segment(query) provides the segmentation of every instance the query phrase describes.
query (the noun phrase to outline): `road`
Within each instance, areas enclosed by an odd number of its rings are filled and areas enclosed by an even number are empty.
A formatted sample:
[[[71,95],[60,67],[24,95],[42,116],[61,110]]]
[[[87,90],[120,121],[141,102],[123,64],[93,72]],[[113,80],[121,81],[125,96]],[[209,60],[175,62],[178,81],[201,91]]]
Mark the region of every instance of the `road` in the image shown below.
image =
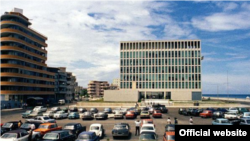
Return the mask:
[[[140,119],[139,115],[136,119],[130,119],[132,120],[124,119],[116,119],[116,120],[112,118],[105,120],[88,120],[76,119],[72,120],[66,119],[56,120],[56,121],[59,126],[63,126],[68,123],[72,122],[76,122],[80,123],[84,126],[86,126],[87,130],[89,130],[89,126],[94,123],[99,123],[103,125],[105,130],[105,137],[101,140],[105,141],[109,138],[111,140],[113,140],[111,132],[113,127],[115,123],[119,123],[121,122],[126,123],[130,123],[129,124],[131,128],[131,137],[130,135],[129,140],[137,141],[138,141],[139,137],[140,136],[135,136],[135,125],[134,121],[138,119],[139,121]],[[186,116],[180,115],[178,113],[178,108],[169,108],[168,107],[169,111],[167,114],[163,114],[163,118],[153,119],[156,126],[156,132],[158,136],[158,141],[163,140],[164,130],[165,130],[165,126],[167,123],[167,119],[169,116],[173,123],[174,121],[174,117],[177,117],[179,124],[189,124],[189,120],[190,116]],[[25,110],[19,110],[21,111],[7,112],[2,112],[1,119],[1,123],[4,123],[10,121],[22,120],[22,122],[25,122],[25,119],[22,119],[21,114]],[[212,119],[210,118],[205,118],[205,119],[198,117],[193,117],[194,125],[211,125]],[[114,140],[128,140],[129,139],[127,139],[118,138]],[[103,111],[104,108],[98,108],[99,111]],[[88,109],[89,111],[89,108],[85,108]]]

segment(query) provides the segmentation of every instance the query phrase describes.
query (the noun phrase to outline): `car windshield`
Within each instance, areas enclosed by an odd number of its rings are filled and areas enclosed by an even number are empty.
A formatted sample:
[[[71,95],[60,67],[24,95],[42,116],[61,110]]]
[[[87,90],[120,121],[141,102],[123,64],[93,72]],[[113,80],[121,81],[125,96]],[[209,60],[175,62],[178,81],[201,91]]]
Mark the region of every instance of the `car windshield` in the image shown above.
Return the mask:
[[[77,138],[80,139],[91,139],[91,136],[86,134],[82,135],[81,135]]]
[[[33,111],[29,110],[24,113],[31,113]]]
[[[221,123],[231,123],[227,120],[221,120]]]
[[[122,112],[118,111],[117,110],[115,114],[122,114]]]
[[[155,134],[141,134],[140,136],[140,140],[155,140],[156,138]]]
[[[59,139],[59,135],[56,133],[48,133],[44,135],[43,138],[43,139],[52,140]]]
[[[159,111],[155,111],[155,113],[162,113]]]
[[[103,110],[108,110],[106,111],[110,110],[110,108],[106,108]]]
[[[49,126],[47,125],[40,125],[39,128],[44,129],[48,129]]]
[[[51,118],[45,117],[42,118],[45,120],[49,120]]]
[[[173,135],[167,135],[167,140],[175,140],[175,136]]]
[[[85,112],[84,115],[90,115],[90,112]]]
[[[142,130],[153,130],[155,129],[151,126],[146,126],[142,127]]]
[[[14,123],[5,123],[2,127],[10,128],[13,124]]]
[[[29,123],[25,123],[21,125],[21,128],[30,128],[31,124]]]
[[[113,128],[118,129],[127,129],[129,128],[125,125],[115,125],[115,127]]]
[[[17,138],[17,134],[15,133],[6,133],[2,135],[1,138]]]
[[[147,111],[143,111],[142,114],[148,114],[148,112]]]
[[[99,130],[99,126],[91,126],[91,130]]]
[[[73,130],[74,128],[74,126],[72,125],[68,125],[64,126],[64,129],[68,129]]]
[[[127,112],[127,114],[135,114],[132,112]]]
[[[97,110],[95,108],[91,108],[90,110]]]
[[[250,116],[250,113],[244,113],[244,116]]]
[[[63,111],[58,111],[57,114],[64,113]]]
[[[71,113],[68,115],[75,115],[75,113]]]

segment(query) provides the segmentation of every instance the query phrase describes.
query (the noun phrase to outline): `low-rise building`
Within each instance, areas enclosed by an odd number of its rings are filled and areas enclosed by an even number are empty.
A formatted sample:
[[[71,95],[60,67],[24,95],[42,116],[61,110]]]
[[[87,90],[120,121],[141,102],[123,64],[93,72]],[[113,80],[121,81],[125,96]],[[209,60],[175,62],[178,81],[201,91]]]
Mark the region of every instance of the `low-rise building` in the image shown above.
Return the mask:
[[[88,85],[88,89],[87,90],[89,95],[93,97],[99,97],[104,95],[104,90],[106,90],[110,88],[110,86],[108,82],[106,81],[90,81]]]

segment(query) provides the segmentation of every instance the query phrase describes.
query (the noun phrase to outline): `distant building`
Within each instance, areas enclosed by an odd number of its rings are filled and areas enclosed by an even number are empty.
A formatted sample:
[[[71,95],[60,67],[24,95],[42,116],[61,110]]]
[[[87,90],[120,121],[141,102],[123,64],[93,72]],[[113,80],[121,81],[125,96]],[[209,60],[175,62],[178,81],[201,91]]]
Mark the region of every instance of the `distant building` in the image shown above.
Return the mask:
[[[99,97],[104,95],[104,90],[109,89],[110,86],[108,82],[106,81],[90,81],[88,85],[88,89],[86,90],[88,90],[88,94],[91,96],[96,97],[94,96]]]
[[[132,98],[127,96],[130,93],[138,93],[138,98],[151,99],[161,99],[184,100],[201,100],[202,93],[201,76],[201,40],[173,40],[153,41],[124,41],[120,42],[120,90],[114,91],[109,90],[105,91],[104,101],[110,101],[118,100],[117,97],[123,100],[127,98]],[[113,96],[117,94],[121,94],[120,96]]]
[[[116,87],[120,88],[120,79],[119,78],[115,78],[114,80],[113,78],[112,86],[118,86]]]

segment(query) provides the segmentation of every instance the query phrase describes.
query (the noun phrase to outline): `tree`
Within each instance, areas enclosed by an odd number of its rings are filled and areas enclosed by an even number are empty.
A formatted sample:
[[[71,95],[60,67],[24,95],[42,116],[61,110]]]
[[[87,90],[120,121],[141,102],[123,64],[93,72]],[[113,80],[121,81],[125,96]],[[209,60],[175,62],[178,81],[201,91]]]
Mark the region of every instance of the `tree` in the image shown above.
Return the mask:
[[[86,89],[84,89],[80,92],[80,96],[87,96],[88,94]]]

